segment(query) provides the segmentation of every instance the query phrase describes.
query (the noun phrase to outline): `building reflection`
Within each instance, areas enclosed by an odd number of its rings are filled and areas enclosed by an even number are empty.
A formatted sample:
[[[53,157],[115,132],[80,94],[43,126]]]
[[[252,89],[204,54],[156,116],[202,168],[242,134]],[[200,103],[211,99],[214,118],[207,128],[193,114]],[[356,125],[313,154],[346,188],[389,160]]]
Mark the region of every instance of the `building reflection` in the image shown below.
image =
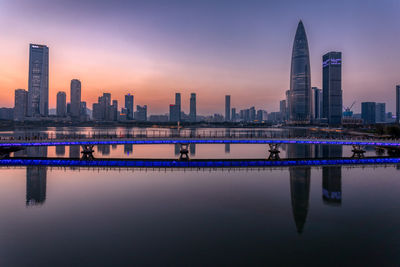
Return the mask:
[[[43,166],[27,166],[26,179],[26,205],[29,206],[36,205],[40,205],[44,203],[46,199],[46,191],[47,171],[47,167]],[[37,147],[27,147],[26,151],[28,157],[47,157],[47,146],[39,146]]]
[[[193,156],[195,156],[196,152],[196,144],[195,143],[191,143],[189,146],[190,154]]]
[[[133,145],[131,144],[124,144],[124,154],[129,155],[133,152]]]
[[[99,145],[98,144],[97,149],[100,153],[102,155],[109,155],[110,153],[110,145]]]
[[[322,186],[322,194],[323,202],[328,205],[335,206],[341,206],[342,197],[341,178],[342,174],[341,170],[341,166],[326,166],[322,168],[322,179],[323,177]],[[342,146],[322,145],[322,153],[324,158],[331,158],[342,157],[343,153],[343,149]]]
[[[55,147],[56,155],[59,156],[64,156],[65,154],[65,146],[57,146]]]
[[[227,143],[225,145],[225,153],[229,154],[230,152],[230,145],[231,144]]]
[[[180,155],[180,144],[174,144],[174,154],[175,156]]]
[[[80,158],[80,146],[71,145],[70,147],[69,145],[69,157],[72,158]]]
[[[40,205],[44,203],[46,199],[46,190],[47,172],[47,168],[43,166],[28,166],[26,174],[26,206]]]
[[[310,191],[310,185],[311,167],[289,167],[290,177],[290,185],[291,199],[292,209],[297,231],[300,235],[302,233],[306,222],[308,212]],[[287,147],[288,158],[311,158],[311,146],[307,145],[295,145],[289,144]]]

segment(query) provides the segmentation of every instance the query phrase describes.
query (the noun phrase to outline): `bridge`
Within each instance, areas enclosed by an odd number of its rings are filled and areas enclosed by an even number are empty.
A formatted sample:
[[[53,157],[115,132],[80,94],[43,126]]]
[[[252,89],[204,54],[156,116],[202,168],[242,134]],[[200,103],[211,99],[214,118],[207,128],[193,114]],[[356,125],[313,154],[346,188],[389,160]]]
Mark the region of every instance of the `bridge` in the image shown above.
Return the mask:
[[[13,147],[18,146],[22,147],[33,146],[46,146],[99,145],[115,145],[132,144],[136,145],[163,144],[308,144],[313,145],[317,144],[334,145],[367,146],[374,146],[400,148],[400,140],[365,139],[343,138],[344,139],[324,138],[308,138],[304,137],[296,138],[279,138],[263,136],[262,137],[252,136],[239,137],[233,136],[223,136],[218,137],[214,136],[210,137],[206,136],[186,137],[176,137],[172,136],[168,137],[120,137],[116,136],[98,137],[89,137],[83,136],[81,137],[62,139],[54,138],[32,139],[4,139],[0,140],[0,147]]]
[[[256,167],[260,168],[289,167],[324,166],[340,166],[345,165],[349,166],[356,165],[387,165],[400,164],[400,157],[380,157],[358,158],[340,158],[318,159],[284,159],[280,160],[252,159],[195,159],[188,161],[183,161],[171,159],[96,159],[88,160],[65,158],[22,158],[12,158],[0,159],[0,166],[48,166],[71,167],[100,167],[135,168],[224,168],[252,168]]]

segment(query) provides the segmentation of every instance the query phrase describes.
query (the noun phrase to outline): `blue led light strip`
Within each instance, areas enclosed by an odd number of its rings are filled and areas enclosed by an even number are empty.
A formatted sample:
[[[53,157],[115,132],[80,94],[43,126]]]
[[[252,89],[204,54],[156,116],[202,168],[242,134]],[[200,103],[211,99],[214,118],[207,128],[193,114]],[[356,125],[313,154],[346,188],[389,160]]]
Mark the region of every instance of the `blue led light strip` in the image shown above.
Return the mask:
[[[380,164],[400,164],[400,158],[369,158],[353,159],[349,158],[337,159],[333,159],[285,160],[276,160],[272,161],[268,160],[247,159],[241,160],[197,160],[183,161],[163,159],[153,160],[142,159],[134,160],[111,160],[90,160],[68,159],[17,159],[9,158],[9,159],[0,159],[0,166],[59,166],[94,167],[120,167],[157,168],[180,167],[198,168],[219,167],[279,167],[302,166],[313,166],[336,165],[357,165]]]

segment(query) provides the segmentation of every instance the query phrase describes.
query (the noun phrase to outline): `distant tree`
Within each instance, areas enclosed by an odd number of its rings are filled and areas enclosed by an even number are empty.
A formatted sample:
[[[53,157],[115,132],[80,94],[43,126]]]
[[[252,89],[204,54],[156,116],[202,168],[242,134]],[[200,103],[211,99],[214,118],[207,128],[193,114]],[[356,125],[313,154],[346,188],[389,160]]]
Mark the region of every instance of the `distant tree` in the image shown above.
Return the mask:
[[[387,129],[387,133],[393,137],[398,138],[400,137],[400,126],[396,125],[391,125],[393,126],[388,126]]]

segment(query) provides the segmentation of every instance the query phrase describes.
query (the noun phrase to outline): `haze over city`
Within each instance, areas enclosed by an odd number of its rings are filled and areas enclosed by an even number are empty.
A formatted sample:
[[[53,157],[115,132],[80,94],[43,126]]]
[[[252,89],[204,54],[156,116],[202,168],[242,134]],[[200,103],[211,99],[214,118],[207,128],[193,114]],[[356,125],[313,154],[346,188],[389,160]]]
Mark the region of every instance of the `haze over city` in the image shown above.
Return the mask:
[[[250,1],[244,6],[237,1],[170,1],[166,2],[160,1],[14,1],[0,0],[0,58],[0,106],[14,107],[13,93],[16,88],[28,89],[28,71],[29,43],[45,44],[49,47],[50,69],[49,102],[51,108],[55,108],[57,91],[65,91],[69,99],[70,79],[79,78],[82,83],[82,98],[91,106],[103,92],[110,92],[121,104],[126,93],[135,93],[136,103],[149,106],[149,113],[168,113],[168,104],[173,103],[175,92],[182,92],[182,109],[188,112],[190,92],[197,92],[198,114],[224,113],[224,94],[232,95],[232,105],[242,109],[251,105],[270,111],[279,110],[279,100],[285,99],[285,91],[289,89],[289,79],[292,47],[298,21],[302,19],[306,28],[310,52],[312,86],[322,87],[321,63],[323,54],[330,51],[341,51],[343,55],[343,105],[348,106],[356,99],[355,112],[359,112],[361,101],[377,101],[386,102],[388,111],[395,111],[394,86],[400,82],[398,69],[400,34],[400,23],[397,17],[400,10],[400,3],[394,0],[376,1],[336,1],[329,3],[318,1],[308,1],[306,6],[298,1],[281,1],[277,4],[270,1]]]

